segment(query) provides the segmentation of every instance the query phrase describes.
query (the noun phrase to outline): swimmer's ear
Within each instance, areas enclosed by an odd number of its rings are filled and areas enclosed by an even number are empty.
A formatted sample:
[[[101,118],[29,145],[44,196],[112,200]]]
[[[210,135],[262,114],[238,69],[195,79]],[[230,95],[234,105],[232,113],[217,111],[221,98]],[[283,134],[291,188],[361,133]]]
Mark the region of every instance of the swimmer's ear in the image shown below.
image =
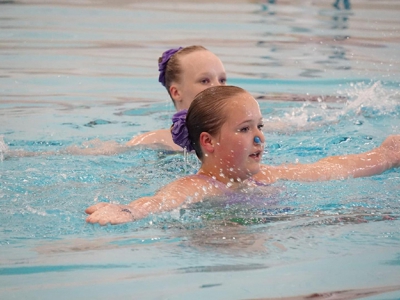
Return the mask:
[[[202,132],[200,135],[199,141],[204,153],[213,153],[214,151],[214,140],[210,134],[206,132]]]
[[[169,89],[170,94],[172,98],[175,102],[179,102],[182,101],[182,97],[180,92],[177,86],[173,84],[172,84]]]

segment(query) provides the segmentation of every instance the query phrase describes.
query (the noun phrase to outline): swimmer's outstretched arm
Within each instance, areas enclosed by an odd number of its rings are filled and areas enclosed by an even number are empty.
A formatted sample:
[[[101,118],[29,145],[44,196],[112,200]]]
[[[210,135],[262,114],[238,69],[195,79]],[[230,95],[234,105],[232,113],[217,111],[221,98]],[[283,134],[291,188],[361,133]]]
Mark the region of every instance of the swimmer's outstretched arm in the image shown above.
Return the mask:
[[[184,203],[194,203],[199,201],[207,195],[215,195],[219,190],[209,180],[193,175],[178,179],[159,190],[154,196],[140,198],[127,205],[104,203],[99,203],[88,208],[84,211],[89,215],[86,220],[89,223],[98,223],[102,225],[112,224],[113,225],[131,222],[144,218],[151,214],[172,210],[179,207]]]
[[[379,147],[363,153],[328,157],[311,164],[291,164],[274,167],[263,165],[260,172],[254,176],[254,179],[270,183],[279,180],[310,181],[339,180],[348,178],[365,177],[380,174],[387,170],[400,166],[400,135],[392,135],[387,138]]]
[[[96,139],[85,142],[80,146],[77,145],[69,146],[64,149],[53,151],[36,152],[21,150],[10,150],[6,144],[0,139],[0,154],[3,154],[4,158],[23,157],[47,156],[64,155],[88,155],[92,156],[99,155],[114,155],[122,153],[129,151],[132,147],[126,145],[120,144],[115,141],[103,141]]]

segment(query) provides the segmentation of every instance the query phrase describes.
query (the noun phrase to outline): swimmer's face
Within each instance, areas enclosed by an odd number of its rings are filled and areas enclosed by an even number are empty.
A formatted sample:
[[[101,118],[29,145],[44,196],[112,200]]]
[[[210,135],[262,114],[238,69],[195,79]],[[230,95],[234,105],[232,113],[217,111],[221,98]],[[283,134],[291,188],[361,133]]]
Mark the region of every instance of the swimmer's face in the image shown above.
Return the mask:
[[[209,87],[221,85],[226,85],[226,73],[223,64],[217,56],[208,50],[200,50],[184,55],[178,59],[182,69],[181,82],[179,83],[174,83],[170,86],[175,86],[177,91],[176,94],[172,93],[177,110],[188,109],[191,103],[197,94]]]
[[[237,181],[237,179],[244,180],[259,172],[260,168],[260,162],[262,157],[265,139],[262,130],[263,124],[263,120],[258,103],[250,94],[246,92],[233,97],[229,101],[229,105],[225,108],[225,112],[228,116],[219,133],[216,138],[217,142],[215,148],[215,153],[218,157],[221,164],[219,168],[225,169],[224,172],[228,178]],[[259,137],[262,144],[253,142],[255,137]]]

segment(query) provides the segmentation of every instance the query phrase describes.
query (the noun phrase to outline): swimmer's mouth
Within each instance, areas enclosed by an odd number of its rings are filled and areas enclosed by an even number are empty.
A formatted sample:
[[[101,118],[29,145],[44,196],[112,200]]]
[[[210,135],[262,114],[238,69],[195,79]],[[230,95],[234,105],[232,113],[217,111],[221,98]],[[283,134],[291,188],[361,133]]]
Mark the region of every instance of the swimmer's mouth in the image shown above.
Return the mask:
[[[259,158],[257,159],[261,158],[262,152],[260,151],[258,151],[254,153],[249,156],[253,158]]]

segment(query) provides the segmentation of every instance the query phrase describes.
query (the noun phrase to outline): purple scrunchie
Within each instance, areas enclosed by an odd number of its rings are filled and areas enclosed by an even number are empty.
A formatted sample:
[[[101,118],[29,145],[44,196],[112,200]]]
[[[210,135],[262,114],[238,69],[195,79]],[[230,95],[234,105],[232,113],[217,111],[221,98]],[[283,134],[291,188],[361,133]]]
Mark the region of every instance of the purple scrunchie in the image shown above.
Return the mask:
[[[178,47],[180,48],[176,48],[170,49],[166,51],[162,54],[161,60],[162,61],[158,63],[160,75],[159,73],[159,81],[165,88],[165,73],[168,61],[175,53],[182,49],[182,47]]]
[[[190,140],[188,130],[186,126],[186,121],[187,109],[184,109],[174,114],[172,119],[173,125],[172,130],[171,128],[172,137],[173,141],[178,145],[190,152],[190,151],[195,150],[194,149]]]

